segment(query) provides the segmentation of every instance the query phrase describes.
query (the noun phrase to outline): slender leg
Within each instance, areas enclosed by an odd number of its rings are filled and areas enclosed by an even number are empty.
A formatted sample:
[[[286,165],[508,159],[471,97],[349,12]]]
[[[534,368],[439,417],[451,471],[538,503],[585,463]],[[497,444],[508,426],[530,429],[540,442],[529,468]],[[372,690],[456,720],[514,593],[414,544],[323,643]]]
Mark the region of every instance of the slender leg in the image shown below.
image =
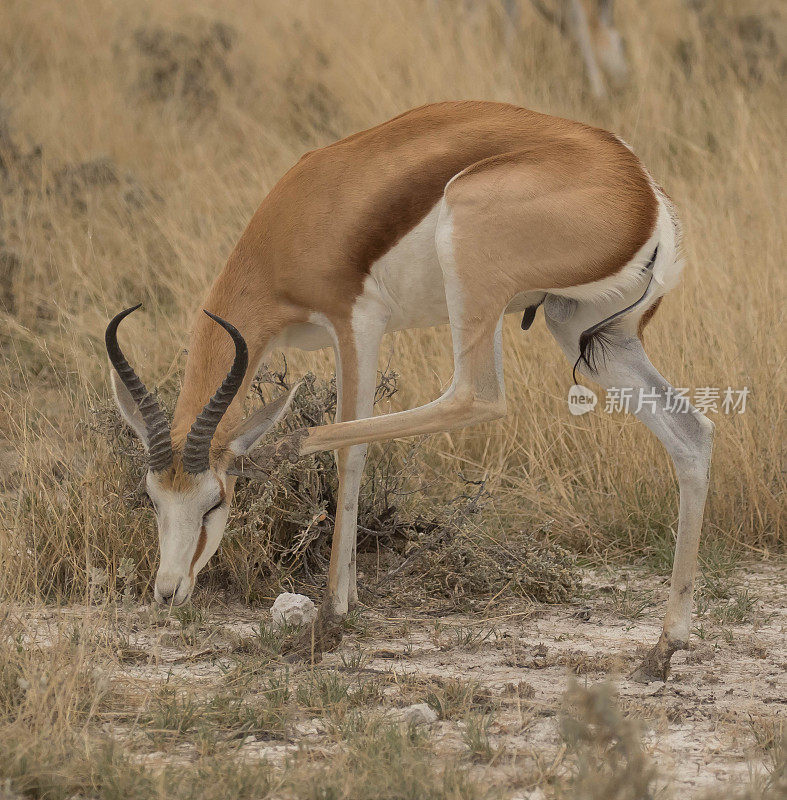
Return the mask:
[[[505,415],[506,409],[504,396],[498,392],[495,382],[494,392],[485,398],[477,391],[478,385],[457,384],[456,379],[447,392],[435,401],[416,408],[364,420],[358,420],[313,428],[291,435],[290,439],[296,439],[299,454],[304,455],[366,442],[379,441],[444,431],[495,419]],[[482,348],[484,365],[493,369],[496,339],[493,327],[485,337]],[[490,383],[483,388],[493,388]],[[481,356],[481,347],[476,355]]]
[[[688,644],[699,543],[708,485],[714,427],[713,423],[691,406],[681,410],[675,405],[670,411],[668,402],[672,388],[651,364],[638,337],[620,334],[614,340],[605,364],[594,373],[586,369],[592,378],[606,387],[631,388],[636,399],[641,391],[646,393],[648,402],[639,409],[635,399],[633,412],[660,440],[672,459],[678,479],[680,495],[678,529],[669,599],[661,637],[634,676],[638,680],[666,679],[672,654]],[[576,325],[556,323],[547,316],[549,327],[571,360],[577,357],[578,330]]]
[[[357,535],[358,497],[366,458],[367,444],[338,448],[336,455],[339,478],[336,517],[325,602],[334,616],[342,616],[357,603],[355,555]],[[337,331],[337,419],[342,421],[372,417],[375,391],[379,346],[388,318],[385,308],[376,308],[375,313],[364,315],[363,324],[349,325],[345,329]]]
[[[460,280],[444,265],[444,275],[452,338],[454,365],[453,381],[447,391],[438,399],[416,408],[371,418],[316,427],[296,433],[300,455],[358,444],[438,432],[498,418],[505,415],[506,407],[502,366],[501,328],[503,312],[510,297],[502,297],[498,309],[480,305],[480,301],[464,291]]]
[[[491,330],[483,324],[466,335],[454,328],[455,372],[452,388],[437,401],[409,411],[309,429],[309,433],[327,431],[329,436],[310,452],[339,446],[340,484],[336,521],[325,598],[314,626],[313,646],[315,655],[338,644],[341,639],[340,620],[349,608],[352,583],[352,566],[357,530],[357,505],[367,441],[442,430],[505,414],[505,401],[503,391],[501,349],[502,316]],[[384,318],[382,328],[375,329],[365,325],[358,325],[353,341],[362,346],[348,347],[343,344],[347,339],[338,334],[341,366],[343,411],[352,402],[354,387],[356,408],[372,408],[379,341],[385,326]],[[330,434],[349,425],[355,435],[360,431],[360,438],[346,437],[330,438]],[[375,431],[375,423],[392,421],[395,427],[382,426]]]
[[[517,38],[520,32],[520,9],[518,0],[503,0],[503,22],[505,29],[504,38],[505,42],[505,46],[509,56],[515,47]]]

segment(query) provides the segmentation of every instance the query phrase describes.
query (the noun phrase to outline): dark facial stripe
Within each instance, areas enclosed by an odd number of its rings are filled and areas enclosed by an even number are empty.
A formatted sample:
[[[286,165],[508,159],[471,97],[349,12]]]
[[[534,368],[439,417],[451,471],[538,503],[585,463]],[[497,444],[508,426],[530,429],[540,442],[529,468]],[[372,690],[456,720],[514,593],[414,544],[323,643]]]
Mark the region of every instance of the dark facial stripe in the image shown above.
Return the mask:
[[[205,525],[202,525],[200,531],[196,549],[190,565],[189,575],[193,578],[193,571],[195,565],[205,548],[207,540],[207,535]]]
[[[204,523],[201,528],[196,549],[190,565],[190,569],[189,571],[190,577],[193,577],[193,570],[195,565],[205,548],[207,540],[207,535]],[[220,489],[220,498],[219,503],[223,503],[225,501],[226,493],[224,483],[218,478]]]

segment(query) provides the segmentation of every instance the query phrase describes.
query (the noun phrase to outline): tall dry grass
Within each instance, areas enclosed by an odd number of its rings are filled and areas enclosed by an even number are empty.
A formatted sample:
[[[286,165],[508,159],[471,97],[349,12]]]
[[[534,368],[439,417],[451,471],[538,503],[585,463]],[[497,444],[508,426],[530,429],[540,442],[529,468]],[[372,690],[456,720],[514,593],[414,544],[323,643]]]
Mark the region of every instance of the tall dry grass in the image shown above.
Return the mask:
[[[685,223],[687,267],[684,283],[667,299],[647,332],[646,346],[657,366],[678,386],[750,387],[746,414],[715,416],[717,440],[705,537],[762,556],[781,550],[784,488],[784,211],[781,199],[785,130],[779,83],[785,70],[784,20],[777,3],[751,0],[687,3],[674,0],[619,4],[619,24],[628,42],[632,76],[628,87],[600,103],[589,98],[575,48],[523,2],[520,37],[507,50],[498,7],[468,13],[455,2],[312,0],[286,2],[103,0],[4,0],[0,12],[0,235],[2,498],[0,549],[2,591],[16,596],[84,596],[92,569],[116,571],[121,558],[131,556],[137,569],[149,574],[156,551],[151,519],[128,504],[130,476],[91,412],[109,396],[102,335],[108,316],[139,300],[146,309],[127,324],[124,342],[144,379],[171,402],[179,384],[190,321],[202,297],[262,197],[301,153],[422,103],[448,98],[495,98],[610,128],[628,140],[676,202]],[[677,495],[671,468],[659,444],[631,418],[598,413],[571,419],[565,401],[571,370],[540,323],[524,336],[513,318],[505,327],[506,377],[510,414],[503,422],[430,438],[422,469],[431,493],[455,493],[459,473],[488,479],[500,529],[525,532],[552,519],[551,534],[583,549],[663,550],[676,521]],[[395,409],[432,399],[447,385],[452,371],[449,332],[439,328],[387,337],[381,358],[402,374]],[[290,354],[291,368],[329,373],[330,356]]]

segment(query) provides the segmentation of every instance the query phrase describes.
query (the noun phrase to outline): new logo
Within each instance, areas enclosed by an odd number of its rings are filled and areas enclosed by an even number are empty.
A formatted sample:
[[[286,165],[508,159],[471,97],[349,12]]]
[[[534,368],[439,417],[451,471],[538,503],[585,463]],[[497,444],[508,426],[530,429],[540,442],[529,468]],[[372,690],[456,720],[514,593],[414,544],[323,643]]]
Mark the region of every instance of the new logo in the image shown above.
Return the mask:
[[[597,403],[597,397],[593,391],[586,387],[578,384],[575,384],[570,387],[568,394],[568,403],[570,414],[577,416],[582,415],[593,410]]]

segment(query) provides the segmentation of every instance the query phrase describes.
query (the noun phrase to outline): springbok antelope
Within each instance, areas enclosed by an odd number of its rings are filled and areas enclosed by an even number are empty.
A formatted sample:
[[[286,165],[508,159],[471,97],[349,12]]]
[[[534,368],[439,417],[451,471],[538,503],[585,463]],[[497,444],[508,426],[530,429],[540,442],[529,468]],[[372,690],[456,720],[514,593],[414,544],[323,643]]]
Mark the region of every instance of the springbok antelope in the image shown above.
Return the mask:
[[[265,197],[208,294],[192,334],[183,384],[171,426],[125,359],[117,343],[118,323],[135,308],[119,313],[105,332],[114,392],[120,412],[148,449],[147,491],[155,507],[160,543],[160,564],[155,583],[155,600],[180,606],[192,593],[196,575],[216,550],[224,530],[235,480],[231,473],[237,458],[249,452],[287,411],[292,391],[243,420],[241,407],[260,360],[274,347],[335,348],[339,397],[336,423],[297,431],[277,443],[302,455],[335,449],[340,483],[331,558],[320,619],[336,619],[356,603],[355,550],[358,493],[368,442],[442,431],[501,417],[506,413],[501,346],[502,316],[508,312],[524,312],[523,327],[528,327],[541,304],[549,329],[575,368],[604,386],[654,389],[664,402],[672,388],[648,361],[639,336],[664,294],[678,279],[680,228],[670,202],[626,144],[611,133],[574,122],[494,102],[444,102],[420,107],[302,157]],[[638,675],[665,677],[673,651],[687,646],[699,539],[709,478],[713,424],[698,412],[649,403],[635,413],[662,441],[673,460],[680,488],[679,523],[672,584],[662,634]],[[455,371],[451,385],[439,399],[409,410],[372,417],[379,345],[386,331],[450,323]]]

